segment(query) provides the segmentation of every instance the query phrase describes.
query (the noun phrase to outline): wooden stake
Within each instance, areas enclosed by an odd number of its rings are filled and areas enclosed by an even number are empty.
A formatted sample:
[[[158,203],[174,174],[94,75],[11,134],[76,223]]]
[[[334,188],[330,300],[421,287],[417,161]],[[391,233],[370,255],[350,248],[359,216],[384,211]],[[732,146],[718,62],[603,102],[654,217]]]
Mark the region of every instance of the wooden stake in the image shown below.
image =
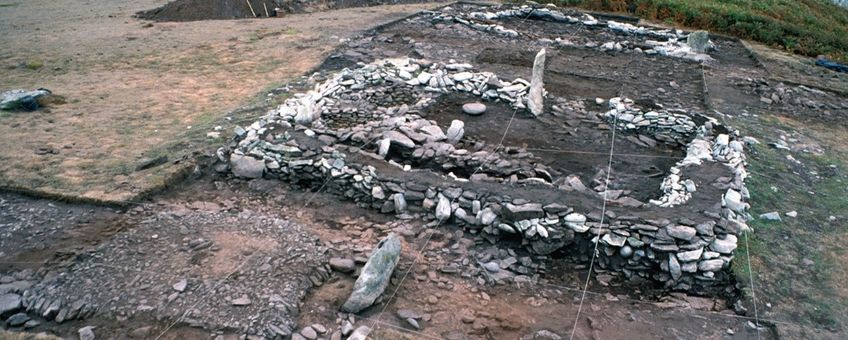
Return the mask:
[[[270,19],[270,14],[269,14],[267,6],[265,2],[263,0],[263,6],[265,11],[266,17],[269,17]]]
[[[251,12],[255,18],[256,17],[257,17],[256,13],[255,13],[253,8],[249,0],[245,0],[249,7]]]

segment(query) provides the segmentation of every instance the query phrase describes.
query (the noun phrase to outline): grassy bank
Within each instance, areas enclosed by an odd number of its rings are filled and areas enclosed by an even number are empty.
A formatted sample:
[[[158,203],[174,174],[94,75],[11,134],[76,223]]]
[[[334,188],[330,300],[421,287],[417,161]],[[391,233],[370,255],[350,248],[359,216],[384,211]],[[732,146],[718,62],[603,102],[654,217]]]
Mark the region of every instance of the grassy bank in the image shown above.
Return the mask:
[[[760,42],[796,53],[813,57],[822,54],[843,62],[848,62],[848,9],[837,6],[829,0],[541,0],[563,6],[574,6],[594,10],[626,13],[645,19],[683,27],[704,29]]]
[[[818,125],[812,126],[784,118],[744,118],[732,122],[746,134],[767,142],[784,133],[811,138],[826,151],[821,154],[781,151],[762,144],[748,149],[750,177],[745,181],[751,193],[752,214],[756,218],[748,223],[754,230],[749,236],[749,248],[740,243],[733,268],[747,295],[751,297],[747,257],[750,256],[760,316],[788,323],[779,325],[780,334],[789,338],[823,338],[827,330],[843,336],[848,332],[848,310],[842,302],[847,297],[846,282],[848,275],[841,261],[847,254],[843,244],[848,238],[848,231],[845,227],[844,214],[848,209],[848,189],[845,185],[846,149],[838,142],[842,129]],[[756,216],[773,211],[781,213],[782,221],[767,221]],[[789,211],[797,211],[797,217],[786,216]],[[797,162],[786,159],[791,154]]]

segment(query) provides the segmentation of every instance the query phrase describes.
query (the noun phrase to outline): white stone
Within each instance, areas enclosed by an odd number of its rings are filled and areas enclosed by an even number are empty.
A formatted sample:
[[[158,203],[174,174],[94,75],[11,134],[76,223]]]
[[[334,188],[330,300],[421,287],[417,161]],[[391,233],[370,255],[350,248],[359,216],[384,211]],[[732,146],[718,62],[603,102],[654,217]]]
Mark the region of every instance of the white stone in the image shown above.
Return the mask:
[[[478,102],[473,102],[475,103],[467,103],[462,106],[462,108],[463,112],[469,115],[475,116],[483,114],[486,110],[486,105],[483,104]]]
[[[537,54],[534,61],[530,86],[527,99],[527,106],[533,115],[538,116],[544,112],[544,100],[543,96],[544,78],[544,71],[546,55],[546,51],[543,47]]]
[[[731,254],[737,247],[737,242],[738,240],[736,236],[728,234],[723,240],[717,238],[712,241],[709,246],[710,249],[721,254]]]
[[[464,134],[464,122],[460,120],[453,120],[450,126],[447,131],[447,139],[451,144],[455,144],[459,142],[462,138]]]
[[[452,209],[451,208],[451,204],[450,200],[440,193],[438,196],[438,201],[435,214],[436,218],[441,222],[443,222],[450,218]]]

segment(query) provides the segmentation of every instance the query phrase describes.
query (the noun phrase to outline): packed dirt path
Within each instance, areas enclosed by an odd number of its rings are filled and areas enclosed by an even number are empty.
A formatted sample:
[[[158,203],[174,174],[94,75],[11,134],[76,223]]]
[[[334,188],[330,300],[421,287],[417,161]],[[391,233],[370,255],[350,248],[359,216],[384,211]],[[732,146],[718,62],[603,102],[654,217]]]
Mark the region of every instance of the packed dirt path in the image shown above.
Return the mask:
[[[117,202],[131,200],[165,183],[175,174],[186,169],[184,158],[205,145],[219,145],[222,139],[206,136],[216,126],[221,126],[221,138],[229,137],[232,126],[222,119],[227,112],[256,100],[257,93],[306,73],[317,65],[339,42],[379,25],[439,4],[426,4],[354,8],[270,19],[201,21],[180,23],[153,23],[134,18],[133,13],[161,6],[166,0],[117,1],[103,2],[68,0],[42,2],[3,0],[0,9],[0,63],[4,70],[0,78],[1,90],[47,88],[65,100],[40,111],[7,113],[0,115],[0,186],[33,190],[46,194],[81,197],[98,201]]]

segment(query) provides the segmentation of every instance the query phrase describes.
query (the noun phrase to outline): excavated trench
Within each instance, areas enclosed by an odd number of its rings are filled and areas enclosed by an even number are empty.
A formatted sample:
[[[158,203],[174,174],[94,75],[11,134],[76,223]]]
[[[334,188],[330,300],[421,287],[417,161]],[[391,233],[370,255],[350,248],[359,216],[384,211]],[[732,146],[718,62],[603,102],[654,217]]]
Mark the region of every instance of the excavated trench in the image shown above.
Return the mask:
[[[495,18],[528,14],[526,9],[508,6],[483,24],[471,20],[484,6],[461,4],[441,12],[426,13],[384,27],[350,43],[325,61],[316,86],[285,103],[280,109],[247,129],[218,154],[236,176],[246,175],[242,162],[265,167],[260,175],[323,190],[384,213],[453,223],[488,242],[500,242],[543,257],[567,257],[586,263],[598,242],[597,269],[632,281],[649,282],[667,289],[704,293],[721,291],[733,280],[729,270],[737,238],[744,227],[744,156],[737,132],[704,115],[701,65],[688,59],[692,54],[660,55],[647,49],[651,38],[665,37],[663,48],[678,48],[687,32],[659,31],[626,34],[606,28],[607,23],[581,18],[583,25],[532,19],[527,22]],[[546,94],[544,115],[533,118],[523,106],[534,54],[543,46],[549,53],[544,69]],[[462,113],[462,104],[484,102],[487,111],[477,116]],[[566,32],[575,43],[551,43],[555,35]],[[624,47],[601,48],[601,38],[610,39]],[[278,140],[266,140],[273,126],[273,134],[289,136]],[[506,30],[516,30],[519,37],[494,33]],[[459,138],[446,140],[444,134],[455,134],[460,125]],[[282,152],[272,144],[286,144]]]

